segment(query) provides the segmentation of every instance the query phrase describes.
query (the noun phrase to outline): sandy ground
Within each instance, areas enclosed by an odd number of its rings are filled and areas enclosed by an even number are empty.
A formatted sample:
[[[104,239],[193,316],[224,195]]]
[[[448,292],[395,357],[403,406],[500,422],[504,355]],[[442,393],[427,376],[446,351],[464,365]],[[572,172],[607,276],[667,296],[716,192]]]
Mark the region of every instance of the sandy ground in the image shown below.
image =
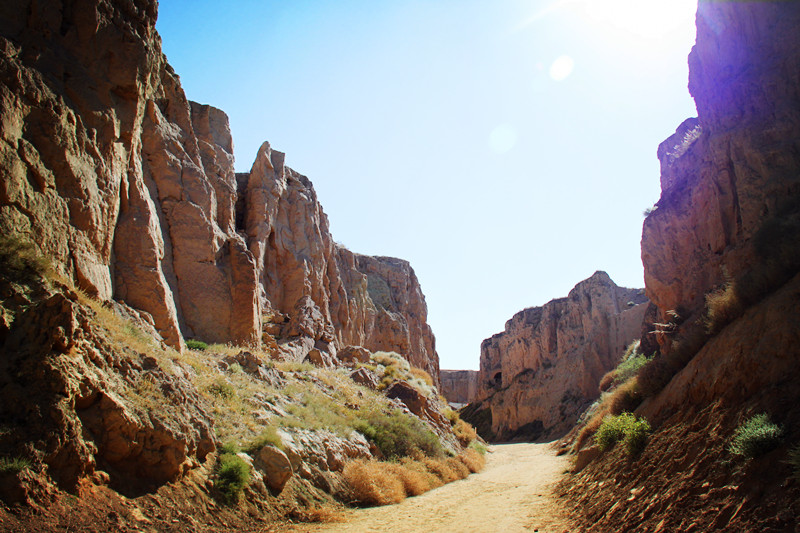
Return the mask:
[[[492,445],[487,456],[487,465],[483,471],[420,496],[406,499],[401,504],[353,511],[347,514],[347,523],[295,527],[293,532],[366,532],[389,531],[393,533],[448,532],[498,532],[509,533],[523,531],[550,533],[570,532],[575,530],[565,516],[560,504],[552,495],[551,488],[568,466],[567,458],[557,457],[549,444],[516,444]]]

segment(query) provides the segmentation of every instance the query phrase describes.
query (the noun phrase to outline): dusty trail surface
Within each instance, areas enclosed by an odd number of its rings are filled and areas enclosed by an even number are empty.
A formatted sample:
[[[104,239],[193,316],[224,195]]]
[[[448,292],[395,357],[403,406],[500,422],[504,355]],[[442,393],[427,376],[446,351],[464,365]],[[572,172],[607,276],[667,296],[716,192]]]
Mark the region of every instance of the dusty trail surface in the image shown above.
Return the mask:
[[[568,465],[566,457],[556,457],[550,444],[519,444],[493,445],[487,456],[487,464],[482,472],[419,496],[405,499],[401,504],[353,511],[347,515],[348,523],[296,527],[295,532],[355,532],[388,531],[395,533],[443,532],[453,533],[464,532],[499,532],[536,531],[544,533],[557,533],[574,531],[563,510],[552,494],[552,488]]]

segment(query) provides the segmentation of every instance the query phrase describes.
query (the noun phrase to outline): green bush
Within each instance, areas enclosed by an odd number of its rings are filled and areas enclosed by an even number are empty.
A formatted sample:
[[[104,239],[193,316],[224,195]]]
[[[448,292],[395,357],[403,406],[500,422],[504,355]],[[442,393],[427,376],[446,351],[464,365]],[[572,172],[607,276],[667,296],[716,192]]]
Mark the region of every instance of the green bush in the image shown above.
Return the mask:
[[[643,354],[634,352],[617,367],[614,378],[614,382],[618,385],[624,383],[633,377],[638,374],[639,370],[649,361],[649,358]]]
[[[759,456],[773,449],[780,443],[783,431],[781,427],[771,422],[766,413],[761,413],[750,418],[738,426],[733,436],[729,449],[732,454],[752,458]]]
[[[391,414],[373,415],[368,420],[357,422],[355,428],[378,447],[386,459],[400,458],[421,453],[430,457],[442,457],[444,452],[438,437],[419,419],[394,410]]]
[[[595,436],[595,441],[603,451],[613,447],[619,440],[623,441],[629,454],[634,455],[642,451],[647,441],[648,435],[651,430],[649,423],[643,418],[638,418],[631,413],[623,413],[616,416],[608,416],[603,421]]]
[[[477,440],[473,440],[469,445],[468,448],[476,450],[476,451],[482,455],[486,454],[487,450],[486,446]]]
[[[235,397],[236,393],[234,387],[230,384],[220,378],[208,387],[208,391],[212,394],[221,398],[229,399]]]
[[[232,504],[237,502],[241,494],[250,481],[250,467],[243,459],[236,455],[231,453],[222,453],[220,457],[215,487],[220,494],[223,500],[228,504]]]
[[[5,458],[0,458],[0,474],[12,473],[16,473],[30,467],[32,463],[29,459],[21,457]]]
[[[192,350],[200,351],[204,351],[208,348],[208,344],[204,342],[198,340],[192,339],[188,339],[186,342],[187,347]]]
[[[276,428],[273,426],[266,426],[263,432],[259,436],[246,446],[246,451],[251,452],[256,452],[265,446],[270,445],[283,449],[283,443],[281,438],[278,434]]]

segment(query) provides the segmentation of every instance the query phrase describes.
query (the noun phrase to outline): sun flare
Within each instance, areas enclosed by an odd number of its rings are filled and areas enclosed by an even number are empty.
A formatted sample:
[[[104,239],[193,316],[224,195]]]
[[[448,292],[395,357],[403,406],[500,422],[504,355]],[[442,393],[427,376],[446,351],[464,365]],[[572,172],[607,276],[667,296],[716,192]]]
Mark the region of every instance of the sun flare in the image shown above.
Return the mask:
[[[572,0],[566,3],[573,9],[593,22],[604,25],[642,37],[660,39],[670,33],[683,27],[692,28],[698,0]]]

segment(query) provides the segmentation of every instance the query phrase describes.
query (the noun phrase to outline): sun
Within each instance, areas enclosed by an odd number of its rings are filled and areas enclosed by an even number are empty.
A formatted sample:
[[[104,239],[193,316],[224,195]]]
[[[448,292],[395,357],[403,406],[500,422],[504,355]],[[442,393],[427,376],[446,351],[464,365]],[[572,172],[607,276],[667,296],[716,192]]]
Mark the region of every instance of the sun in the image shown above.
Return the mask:
[[[617,30],[632,34],[634,36],[657,40],[661,39],[678,30],[688,27],[693,28],[694,17],[697,7],[697,0],[569,0],[566,5],[591,21],[598,24],[610,26]]]

